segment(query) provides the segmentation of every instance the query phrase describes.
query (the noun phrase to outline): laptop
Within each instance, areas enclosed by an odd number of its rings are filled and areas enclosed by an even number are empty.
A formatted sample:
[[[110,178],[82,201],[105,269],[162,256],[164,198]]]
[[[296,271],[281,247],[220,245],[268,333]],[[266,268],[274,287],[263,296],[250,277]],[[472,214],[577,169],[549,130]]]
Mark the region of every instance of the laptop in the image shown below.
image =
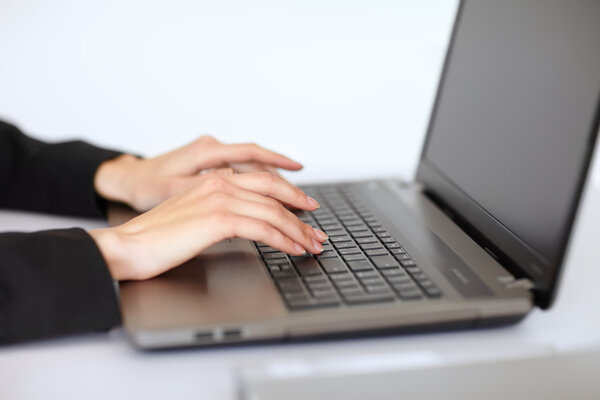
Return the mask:
[[[316,212],[298,212],[299,218],[329,234],[323,254],[295,258],[260,243],[235,238],[221,242],[185,264],[151,280],[120,283],[121,308],[125,327],[135,345],[145,349],[305,339],[328,336],[483,327],[514,323],[523,319],[534,307],[549,309],[556,295],[562,265],[597,137],[600,109],[600,2],[581,0],[465,0],[460,3],[416,176],[412,183],[390,179],[308,185],[301,187],[322,205]],[[112,224],[120,222],[129,215],[118,210],[111,210]]]

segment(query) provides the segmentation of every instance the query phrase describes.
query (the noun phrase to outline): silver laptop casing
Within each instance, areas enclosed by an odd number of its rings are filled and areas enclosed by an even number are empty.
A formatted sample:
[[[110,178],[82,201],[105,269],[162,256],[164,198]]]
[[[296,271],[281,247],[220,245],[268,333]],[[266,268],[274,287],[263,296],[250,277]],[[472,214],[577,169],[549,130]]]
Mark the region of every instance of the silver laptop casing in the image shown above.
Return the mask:
[[[424,195],[420,186],[393,180],[354,182],[353,189],[385,227],[409,252],[418,264],[443,292],[442,298],[416,301],[405,301],[294,311],[288,310],[252,242],[241,239],[230,239],[216,245],[185,264],[148,281],[124,282],[120,284],[121,307],[125,328],[136,345],[144,349],[241,343],[272,340],[303,339],[333,335],[352,335],[370,332],[428,330],[464,328],[519,322],[534,306],[528,282],[515,279]],[[131,216],[121,210],[111,210],[111,224],[117,224]]]

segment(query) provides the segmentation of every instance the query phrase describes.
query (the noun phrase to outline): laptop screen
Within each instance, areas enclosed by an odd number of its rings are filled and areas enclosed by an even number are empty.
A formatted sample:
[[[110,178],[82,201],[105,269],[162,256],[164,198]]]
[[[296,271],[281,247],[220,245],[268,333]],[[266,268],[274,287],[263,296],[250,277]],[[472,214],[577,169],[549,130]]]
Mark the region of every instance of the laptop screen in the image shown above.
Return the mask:
[[[454,213],[498,256],[521,275],[532,278],[543,302],[549,306],[598,129],[598,110],[600,95],[600,2],[593,0],[465,0],[460,6],[433,113],[417,179],[423,182],[430,193]]]

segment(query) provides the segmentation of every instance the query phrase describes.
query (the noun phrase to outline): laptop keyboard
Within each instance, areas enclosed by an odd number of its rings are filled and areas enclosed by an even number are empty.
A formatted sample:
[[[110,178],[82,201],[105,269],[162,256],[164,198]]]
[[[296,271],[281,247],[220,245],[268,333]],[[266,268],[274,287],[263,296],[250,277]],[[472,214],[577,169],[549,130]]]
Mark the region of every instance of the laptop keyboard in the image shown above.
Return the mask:
[[[304,188],[306,193],[318,201],[322,207],[313,212],[297,211],[296,215],[304,222],[327,233],[330,239],[323,244],[324,251],[318,255],[291,256],[261,243],[256,243],[259,252],[285,303],[290,310],[360,305],[370,303],[402,301],[415,301],[443,296],[441,292],[402,246],[367,209],[346,185]]]

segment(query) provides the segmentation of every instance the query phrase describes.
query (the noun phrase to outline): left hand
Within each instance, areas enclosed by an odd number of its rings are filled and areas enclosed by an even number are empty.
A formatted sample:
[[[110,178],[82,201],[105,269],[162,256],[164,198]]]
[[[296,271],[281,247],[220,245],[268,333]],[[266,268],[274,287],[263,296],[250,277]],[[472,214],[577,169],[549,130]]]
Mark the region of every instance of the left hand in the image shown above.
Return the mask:
[[[230,167],[239,172],[267,172],[280,177],[276,169],[297,170],[301,169],[302,165],[284,156],[251,143],[241,144],[224,144],[210,136],[203,136],[189,144],[154,158],[140,159],[126,154],[105,162],[100,165],[95,176],[94,185],[97,193],[106,199],[126,203],[138,211],[147,211],[172,196],[198,184],[202,178],[200,172],[215,168]]]

